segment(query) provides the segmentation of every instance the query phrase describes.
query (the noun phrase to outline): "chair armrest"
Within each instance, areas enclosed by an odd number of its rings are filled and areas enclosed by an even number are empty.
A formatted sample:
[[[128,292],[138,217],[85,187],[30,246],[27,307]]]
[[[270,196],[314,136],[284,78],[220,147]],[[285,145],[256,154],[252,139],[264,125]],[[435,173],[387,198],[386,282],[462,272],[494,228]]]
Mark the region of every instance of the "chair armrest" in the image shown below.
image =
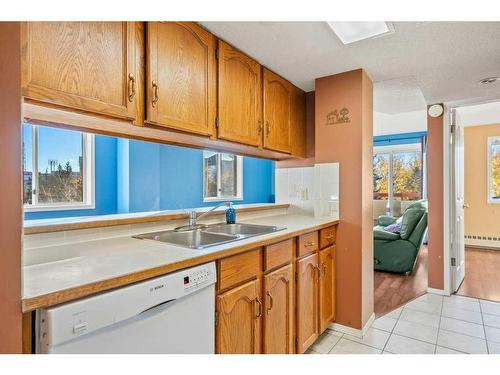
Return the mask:
[[[373,230],[374,236],[374,240],[378,240],[393,241],[400,239],[400,235],[397,233],[389,232],[382,229],[377,228]]]
[[[387,226],[392,224],[396,222],[397,219],[391,216],[387,216],[383,215],[378,217],[378,224],[382,226]]]

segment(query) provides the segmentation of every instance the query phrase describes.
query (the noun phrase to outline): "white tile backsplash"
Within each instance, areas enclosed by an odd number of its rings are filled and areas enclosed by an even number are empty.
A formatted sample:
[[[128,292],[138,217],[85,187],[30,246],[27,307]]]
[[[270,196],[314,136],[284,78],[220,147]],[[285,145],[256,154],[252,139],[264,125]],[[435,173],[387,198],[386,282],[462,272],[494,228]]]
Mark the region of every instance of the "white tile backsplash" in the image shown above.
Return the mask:
[[[291,210],[296,212],[313,214],[317,217],[339,217],[339,163],[321,163],[311,167],[287,168],[277,168],[275,181],[276,203],[288,203],[292,205]]]

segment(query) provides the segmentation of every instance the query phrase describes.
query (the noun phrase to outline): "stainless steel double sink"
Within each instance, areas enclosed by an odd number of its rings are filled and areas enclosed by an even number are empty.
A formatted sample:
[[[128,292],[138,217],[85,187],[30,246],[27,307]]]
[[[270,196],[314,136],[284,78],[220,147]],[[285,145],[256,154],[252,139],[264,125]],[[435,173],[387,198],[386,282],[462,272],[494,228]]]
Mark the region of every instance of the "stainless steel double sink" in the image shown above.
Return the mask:
[[[220,245],[226,243],[240,240],[256,236],[272,233],[286,228],[281,227],[239,223],[233,224],[212,224],[200,229],[184,230],[180,231],[172,230],[148,233],[133,236],[134,238],[143,239],[148,239],[194,249],[203,249],[212,246]]]

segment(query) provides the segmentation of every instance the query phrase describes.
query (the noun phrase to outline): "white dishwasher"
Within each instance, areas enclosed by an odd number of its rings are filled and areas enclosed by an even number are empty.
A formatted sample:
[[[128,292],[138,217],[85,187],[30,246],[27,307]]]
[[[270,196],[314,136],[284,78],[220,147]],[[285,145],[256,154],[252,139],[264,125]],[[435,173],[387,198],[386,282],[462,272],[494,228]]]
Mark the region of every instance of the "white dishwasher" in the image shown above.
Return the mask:
[[[214,262],[187,269],[101,294],[50,308],[39,310],[37,316],[37,353],[167,353],[176,354],[191,353],[195,354],[214,353],[215,331],[214,325],[216,268]]]

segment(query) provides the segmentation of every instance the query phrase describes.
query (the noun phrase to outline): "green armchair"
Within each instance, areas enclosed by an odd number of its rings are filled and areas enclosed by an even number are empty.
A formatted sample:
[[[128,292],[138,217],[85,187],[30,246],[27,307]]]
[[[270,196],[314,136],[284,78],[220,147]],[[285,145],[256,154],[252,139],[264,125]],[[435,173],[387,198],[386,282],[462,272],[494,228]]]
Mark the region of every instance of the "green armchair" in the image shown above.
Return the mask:
[[[413,269],[417,255],[427,229],[427,200],[419,200],[410,205],[399,219],[388,216],[380,216],[377,224],[373,227],[374,239],[374,266],[375,270],[388,272],[410,274]],[[397,222],[401,223],[401,229],[399,233],[395,233],[387,231],[383,228]]]

